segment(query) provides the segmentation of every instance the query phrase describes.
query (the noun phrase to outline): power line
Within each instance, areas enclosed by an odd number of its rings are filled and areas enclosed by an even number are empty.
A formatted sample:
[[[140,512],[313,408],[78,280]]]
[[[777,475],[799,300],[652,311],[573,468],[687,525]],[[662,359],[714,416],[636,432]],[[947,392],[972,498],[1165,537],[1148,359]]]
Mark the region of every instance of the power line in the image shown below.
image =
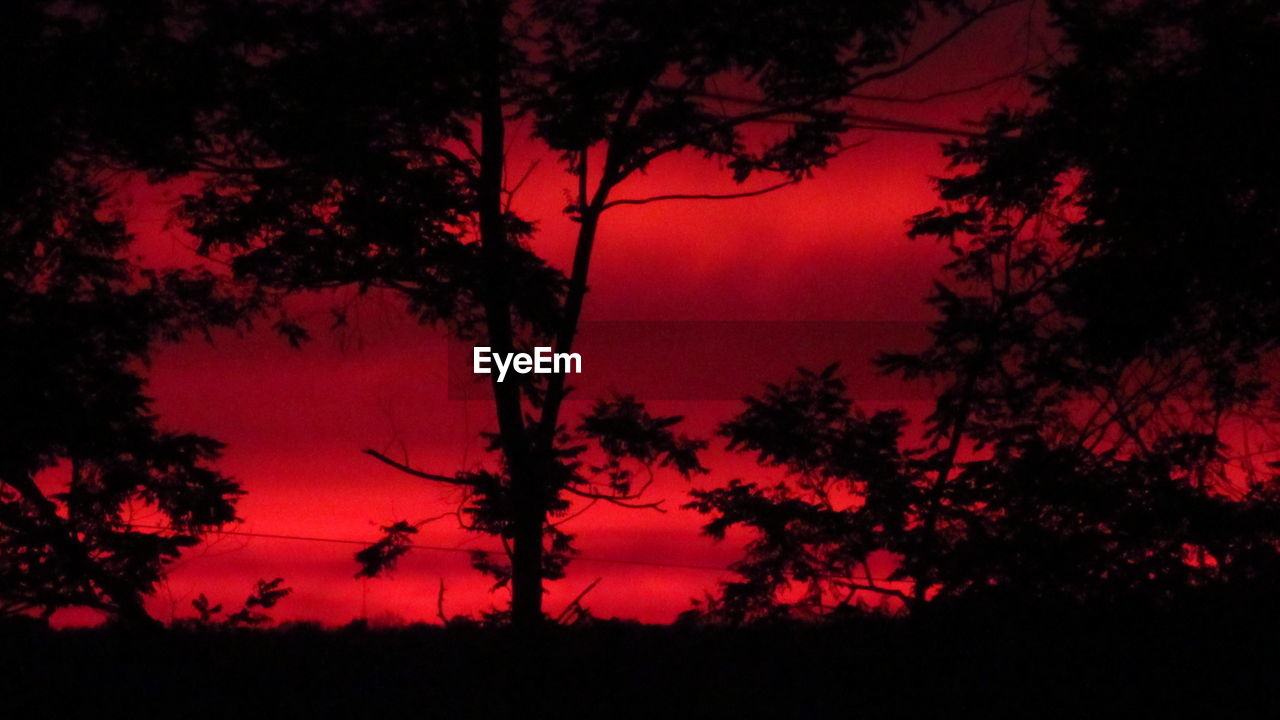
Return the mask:
[[[367,547],[372,542],[353,539],[254,532],[233,530],[216,529],[204,531],[207,534],[214,534],[266,539],[330,543],[335,544],[355,545]],[[730,568],[720,566],[686,563],[673,563],[632,559],[585,556],[574,556],[574,560],[609,564],[673,568],[722,572],[733,572]],[[506,551],[416,544],[409,544],[410,549],[444,552],[491,555],[505,555]],[[170,528],[152,525],[127,524],[126,527],[135,529],[170,530]]]
[[[575,555],[573,559],[579,561],[619,565],[697,570],[728,573],[734,571],[730,568],[706,564],[665,562],[633,559]],[[296,535],[219,529],[206,530],[204,534],[213,534],[266,539],[328,543],[333,544],[356,545],[366,547],[373,543],[354,539]],[[410,549],[444,552],[491,555],[506,555],[505,551],[499,550],[477,549],[417,544],[409,544]],[[171,530],[171,528],[155,525],[121,524],[132,529]],[[888,578],[872,578],[876,582],[905,582],[892,580]]]

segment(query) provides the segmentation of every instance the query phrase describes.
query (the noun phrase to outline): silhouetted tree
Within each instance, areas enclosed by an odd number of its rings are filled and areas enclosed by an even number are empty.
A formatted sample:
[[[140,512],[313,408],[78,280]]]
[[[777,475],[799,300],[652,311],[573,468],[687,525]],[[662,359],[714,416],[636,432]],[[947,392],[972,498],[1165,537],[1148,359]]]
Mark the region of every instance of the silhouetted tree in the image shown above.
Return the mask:
[[[198,167],[216,179],[186,209],[192,231],[207,248],[233,248],[237,271],[278,287],[303,289],[345,284],[398,291],[416,316],[505,353],[540,342],[569,353],[576,336],[601,219],[611,208],[670,200],[757,195],[798,181],[841,151],[841,135],[854,124],[846,100],[858,88],[908,71],[970,25],[1012,2],[914,1],[783,3],[762,0],[728,4],[610,0],[583,2],[480,0],[423,4],[387,0],[370,3],[211,3],[205,33],[224,48],[226,105],[208,116],[206,151]],[[639,487],[619,480],[608,467],[622,460],[667,463],[684,474],[700,470],[695,461],[673,460],[698,446],[670,433],[673,418],[653,418],[629,398],[600,404],[580,429],[604,451],[603,475],[581,462],[560,410],[567,390],[564,377],[492,383],[498,426],[490,447],[501,462],[494,473],[430,474],[375,453],[382,460],[424,478],[460,485],[470,494],[466,509],[474,528],[499,535],[510,547],[510,568],[485,567],[512,583],[514,620],[528,625],[542,620],[542,579],[558,575],[570,545],[547,518],[564,513],[571,498],[636,505]],[[511,212],[511,198],[521,185],[506,159],[510,120],[530,119],[534,140],[559,157],[576,185],[566,211],[579,225],[574,261],[567,275],[547,265],[527,244],[535,225]],[[776,180],[735,193],[616,197],[625,181],[661,157],[688,150],[722,164],[740,184],[771,174]],[[954,11],[955,27],[934,45],[904,54],[905,39],[928,6]],[[771,134],[747,130],[763,124],[784,128]]]
[[[173,137],[179,122],[169,103],[181,104],[182,93],[161,97],[172,77],[159,73],[149,78],[134,72],[144,37],[165,37],[164,12],[143,2],[122,10],[91,2],[12,2],[0,7],[0,72],[6,96],[0,110],[0,340],[0,428],[0,614],[37,611],[46,616],[62,607],[81,606],[101,609],[126,622],[149,624],[142,599],[162,576],[165,566],[209,529],[233,519],[237,484],[209,467],[222,446],[208,437],[162,430],[147,398],[142,372],[153,345],[194,331],[237,322],[246,308],[245,299],[223,292],[219,278],[202,270],[160,272],[141,268],[125,256],[132,237],[105,199],[115,164],[148,162],[157,138]]]
[[[831,369],[770,388],[721,429],[733,448],[757,452],[765,464],[783,467],[796,481],[772,487],[743,482],[697,495],[692,507],[717,516],[706,528],[717,537],[739,524],[758,533],[739,568],[744,579],[727,585],[714,610],[735,619],[848,604],[860,591],[894,595],[910,606],[929,599],[997,589],[1033,599],[1164,598],[1211,583],[1272,583],[1280,534],[1275,477],[1260,464],[1276,445],[1249,446],[1249,429],[1275,430],[1276,404],[1259,359],[1275,347],[1274,245],[1277,229],[1277,147],[1264,97],[1280,71],[1280,19],[1267,3],[1151,2],[1109,3],[1051,3],[1066,46],[1063,59],[1040,80],[1042,105],[1036,111],[997,111],[980,136],[945,147],[964,172],[938,182],[946,206],[916,217],[912,233],[945,239],[958,256],[930,300],[940,313],[928,350],[883,357],[885,370],[933,381],[940,391],[920,442],[903,440],[909,424],[902,412],[861,413]],[[896,558],[890,584],[876,583],[868,564],[875,552]],[[807,588],[799,603],[782,602],[793,582]]]

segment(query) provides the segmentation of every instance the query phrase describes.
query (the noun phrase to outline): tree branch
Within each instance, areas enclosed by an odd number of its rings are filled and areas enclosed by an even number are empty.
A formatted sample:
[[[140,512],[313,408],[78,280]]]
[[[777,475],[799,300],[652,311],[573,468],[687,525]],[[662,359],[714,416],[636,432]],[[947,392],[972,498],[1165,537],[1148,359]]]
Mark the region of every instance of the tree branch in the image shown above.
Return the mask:
[[[640,205],[663,201],[676,200],[728,200],[752,197],[763,195],[797,183],[797,180],[788,180],[765,188],[737,193],[719,194],[671,194],[654,196],[643,198],[635,198],[621,199],[608,202],[602,206],[602,210],[622,205]]]
[[[476,487],[475,483],[456,477],[424,472],[390,458],[377,451],[365,448],[362,452],[400,471],[418,478],[439,482],[467,487]]]
[[[974,24],[988,15],[1004,8],[1023,2],[1025,0],[997,0],[990,3],[984,8],[975,11],[942,37],[913,57],[892,68],[864,76],[852,84],[851,89],[861,87],[873,82],[884,80],[905,73],[952,42],[957,37]]]
[[[867,591],[885,595],[895,597],[910,605],[916,600],[903,591],[891,588],[888,588],[877,585],[870,585],[854,582],[841,582],[840,585],[850,590],[857,591]]]
[[[805,106],[796,105],[774,107],[761,99],[717,93],[689,93],[692,95],[706,99],[732,102],[762,108],[757,111],[727,118],[722,122],[713,127],[719,128],[751,123],[796,125],[803,120],[781,117],[783,115],[803,113]],[[863,124],[851,127],[851,129],[862,129],[909,132],[965,136],[976,136],[980,133],[880,116],[857,113],[845,113],[846,117],[855,122]],[[835,99],[814,98],[809,105],[814,105]],[[650,158],[657,156],[651,152]],[[674,146],[674,142],[668,146]]]
[[[602,581],[602,578],[597,578],[591,583],[572,600],[556,618],[555,623],[560,623],[576,608],[581,609],[580,603],[582,599]]]
[[[1047,59],[1029,66],[1024,66],[1012,71],[1007,72],[967,86],[938,91],[924,95],[916,96],[896,96],[856,93],[848,95],[857,100],[873,102],[921,104],[948,97],[979,91],[1002,82],[1025,75],[1047,64]]]
[[[580,490],[566,486],[565,491],[577,496],[589,499],[606,501],[622,507],[634,509],[652,509],[662,513],[667,512],[661,507],[662,499],[651,503],[630,503],[626,500],[635,499],[636,495],[610,495]]]

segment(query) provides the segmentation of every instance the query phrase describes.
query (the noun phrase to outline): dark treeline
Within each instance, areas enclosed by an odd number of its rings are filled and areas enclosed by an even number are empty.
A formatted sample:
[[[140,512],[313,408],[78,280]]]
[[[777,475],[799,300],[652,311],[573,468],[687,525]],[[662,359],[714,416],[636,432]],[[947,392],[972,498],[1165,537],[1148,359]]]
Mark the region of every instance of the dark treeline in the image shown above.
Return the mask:
[[[13,717],[157,716],[190,718],[420,716],[446,718],[539,717],[898,717],[947,716],[962,710],[991,717],[1274,717],[1280,703],[1272,689],[1280,662],[1274,641],[1279,630],[1272,603],[1250,604],[1234,598],[1185,602],[1177,612],[1118,607],[1084,613],[1079,607],[1042,608],[1042,612],[984,602],[970,608],[938,604],[908,617],[863,617],[827,624],[756,624],[742,627],[654,626],[606,623],[576,628],[550,628],[541,644],[502,628],[417,626],[381,631],[352,628],[328,630],[305,626],[218,632],[179,630],[153,635],[96,630],[27,633],[5,632],[0,643],[0,690]]]
[[[265,321],[300,346],[309,332],[284,312],[289,295],[336,286],[393,293],[416,320],[502,353],[539,344],[572,351],[596,242],[606,242],[610,208],[689,197],[629,195],[627,180],[676,152],[705,158],[742,186],[735,202],[802,181],[849,147],[860,98],[1016,2],[917,1],[688,3],[627,0],[501,2],[43,2],[24,0],[0,8],[1,71],[9,95],[0,112],[0,417],[0,616],[46,616],[63,607],[94,607],[132,625],[152,624],[142,603],[180,551],[234,518],[238,483],[216,472],[217,441],[163,428],[145,395],[145,360],[156,344]],[[863,617],[831,638],[870,643],[857,651],[919,661],[923,639],[935,632],[948,663],[964,664],[964,643],[938,619],[1024,617],[1014,648],[1045,661],[1045,642],[1064,641],[1072,661],[1086,662],[1084,642],[1047,626],[1099,617],[1095,638],[1146,610],[1170,627],[1241,602],[1260,629],[1275,630],[1257,609],[1280,594],[1280,487],[1275,472],[1279,402],[1267,368],[1280,334],[1276,236],[1280,229],[1280,154],[1268,89],[1280,86],[1280,19],[1272,2],[1169,0],[1105,3],[1054,0],[1048,3],[1058,50],[1034,73],[1035,104],[992,111],[970,137],[943,146],[955,170],[937,183],[940,207],[911,218],[909,235],[945,242],[955,254],[930,299],[939,316],[924,352],[882,356],[883,370],[936,387],[934,412],[914,421],[901,411],[864,412],[834,366],[769,385],[720,427],[721,441],[790,477],[777,486],[744,477],[691,497],[715,538],[738,526],[752,531],[736,580],[699,602],[684,623],[730,624],[865,615],[873,604],[910,618]],[[474,564],[513,598],[488,620],[526,627],[544,623],[543,583],[561,578],[575,546],[557,520],[591,502],[650,509],[653,472],[702,476],[702,441],[626,394],[599,399],[582,418],[565,418],[566,378],[552,375],[491,384],[498,428],[486,437],[490,469],[452,472],[367,450],[374,460],[465,493],[458,515],[469,529],[501,539],[506,558],[477,554]],[[208,258],[227,261],[229,271],[139,269],[128,258],[129,233],[110,210],[112,184],[125,174],[202,180],[174,214]],[[521,171],[507,163],[516,118],[576,187],[564,210],[579,227],[571,268],[554,268],[532,248],[537,223],[511,210]],[[667,634],[624,628],[667,670],[667,642],[716,667],[736,641],[709,629]],[[233,640],[196,632],[170,640],[175,653],[196,653],[195,639],[277,648],[281,662],[300,663],[314,636],[303,632]],[[400,522],[356,558],[360,575],[378,575],[408,551],[422,523]],[[761,629],[745,641],[776,655],[812,641],[819,666],[856,651],[806,629],[790,640]],[[264,581],[237,617],[258,622],[285,590]],[[117,634],[14,635],[89,651]],[[926,18],[946,29],[934,46],[909,42]],[[866,692],[886,703],[906,686],[887,675]],[[1220,651],[1243,629],[1224,625],[1210,642]],[[154,512],[150,529],[125,524],[135,508]],[[357,652],[417,641],[362,638]],[[220,611],[201,597],[203,625]],[[871,569],[891,558],[889,579]]]

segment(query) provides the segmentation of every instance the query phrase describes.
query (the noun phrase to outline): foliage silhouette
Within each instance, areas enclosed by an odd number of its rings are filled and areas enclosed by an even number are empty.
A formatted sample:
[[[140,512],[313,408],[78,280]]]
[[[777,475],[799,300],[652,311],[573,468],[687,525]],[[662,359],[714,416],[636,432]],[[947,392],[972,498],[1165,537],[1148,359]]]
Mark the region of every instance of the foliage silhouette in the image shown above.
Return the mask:
[[[129,71],[142,57],[166,53],[165,44],[143,42],[164,26],[165,13],[147,3],[111,11],[100,3],[6,2],[0,12],[1,75],[7,96],[0,110],[0,247],[0,421],[5,430],[0,452],[0,614],[36,612],[46,617],[61,608],[79,606],[103,610],[124,623],[153,624],[141,602],[179,552],[199,541],[202,531],[233,520],[238,485],[210,467],[222,446],[208,437],[162,429],[145,393],[143,370],[154,344],[241,321],[254,303],[250,296],[230,292],[219,278],[205,270],[163,271],[145,268],[126,256],[131,238],[107,196],[117,179],[111,168],[153,161],[155,140],[179,134],[184,116],[170,110],[184,97],[173,76],[160,72],[145,78]],[[161,531],[142,531],[129,523],[140,516]]]
[[[219,619],[218,615],[223,614],[223,607],[222,603],[214,604],[201,592],[192,602],[192,607],[197,613],[196,617],[179,621],[180,625],[204,628],[215,627],[231,628],[244,627],[261,627],[271,622],[271,617],[264,612],[273,608],[278,602],[292,593],[292,588],[282,587],[284,578],[276,578],[270,581],[258,579],[254,589],[239,609]]]
[[[911,233],[943,239],[957,255],[929,301],[940,314],[926,351],[882,357],[885,371],[933,382],[939,393],[918,441],[901,411],[862,412],[831,368],[770,387],[720,430],[734,449],[756,452],[763,464],[783,468],[795,481],[772,487],[739,481],[724,489],[696,493],[692,508],[714,515],[706,530],[718,538],[736,524],[756,531],[737,580],[711,601],[711,615],[734,620],[839,609],[877,593],[916,609],[929,599],[998,592],[1032,600],[1113,601],[1123,596],[1164,603],[1193,588],[1216,584],[1274,590],[1280,540],[1280,485],[1265,461],[1274,459],[1275,396],[1263,360],[1276,346],[1273,274],[1279,155],[1264,98],[1280,70],[1280,18],[1266,2],[1056,3],[1051,5],[1067,48],[1039,82],[1042,104],[1037,110],[995,112],[977,137],[944,148],[962,171],[937,183],[945,206],[916,217]],[[893,558],[889,585],[874,580],[870,563]]]

